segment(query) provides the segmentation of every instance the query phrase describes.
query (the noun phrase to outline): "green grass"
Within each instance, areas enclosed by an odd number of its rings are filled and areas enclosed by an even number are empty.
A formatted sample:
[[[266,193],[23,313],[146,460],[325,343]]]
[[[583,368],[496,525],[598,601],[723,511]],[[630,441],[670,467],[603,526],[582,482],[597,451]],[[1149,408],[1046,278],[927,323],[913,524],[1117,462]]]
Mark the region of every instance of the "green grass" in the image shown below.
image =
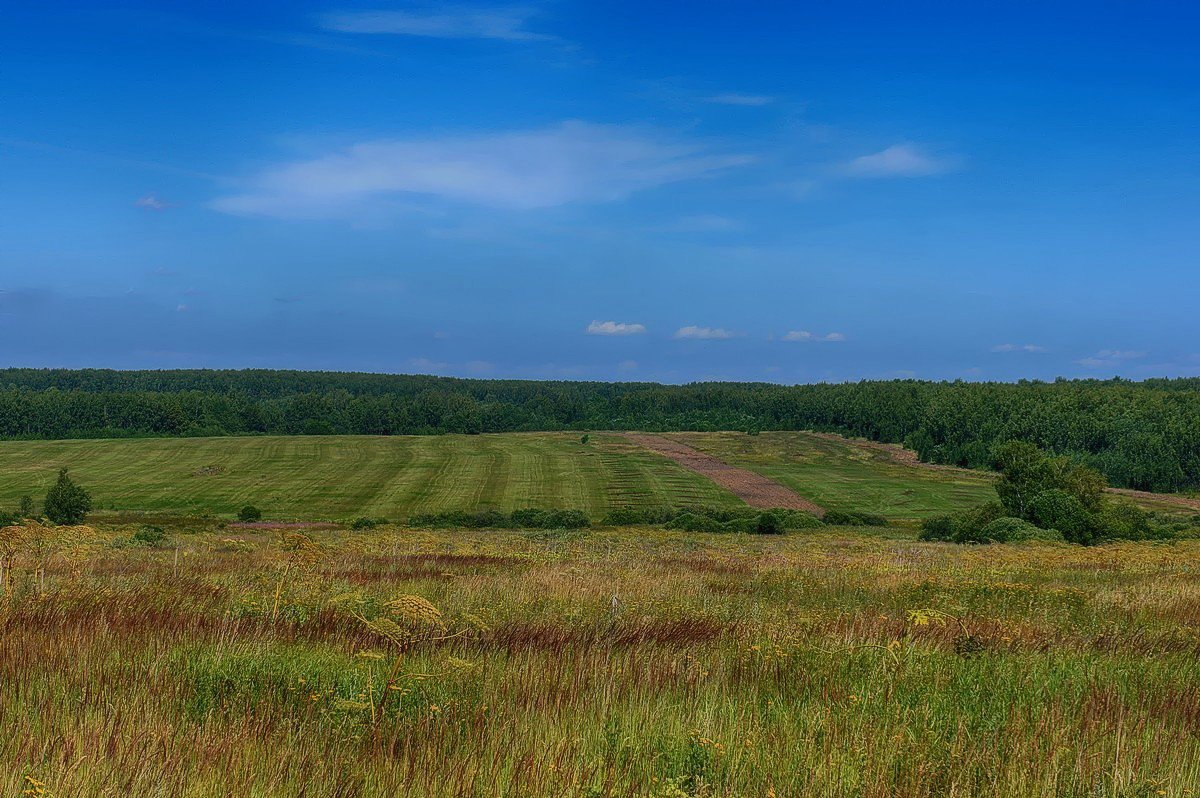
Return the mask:
[[[996,498],[991,479],[985,474],[971,474],[960,471],[929,469],[894,462],[885,453],[856,446],[853,442],[800,432],[769,432],[754,436],[735,432],[678,433],[667,435],[737,466],[758,472],[777,481],[829,510],[856,510],[880,514],[894,519],[921,518],[966,508]]]
[[[228,547],[229,530],[168,528],[164,548],[120,545],[137,527],[101,524],[63,541],[53,531],[18,552],[12,595],[0,607],[0,796],[19,796],[36,779],[50,796],[181,796],[481,798],[940,798],[1195,798],[1200,778],[1200,540],[1171,544],[955,546],[839,528],[776,536],[692,534],[649,528],[587,530],[566,538],[503,531],[379,529],[367,534],[318,531],[302,559],[273,532],[239,531],[240,547]],[[438,607],[445,625],[415,625],[389,601],[417,594]]]
[[[515,433],[473,436],[325,436],[0,442],[0,506],[14,506],[21,495],[43,496],[60,467],[68,467],[74,479],[91,491],[97,509],[184,513],[207,512],[230,514],[246,503],[255,504],[270,518],[334,519],[362,515],[400,519],[416,513],[485,509],[507,511],[524,507],[580,509],[598,517],[611,508],[626,506],[738,506],[742,503],[726,491],[659,455],[634,447],[617,435],[593,435],[588,446],[570,433]]]

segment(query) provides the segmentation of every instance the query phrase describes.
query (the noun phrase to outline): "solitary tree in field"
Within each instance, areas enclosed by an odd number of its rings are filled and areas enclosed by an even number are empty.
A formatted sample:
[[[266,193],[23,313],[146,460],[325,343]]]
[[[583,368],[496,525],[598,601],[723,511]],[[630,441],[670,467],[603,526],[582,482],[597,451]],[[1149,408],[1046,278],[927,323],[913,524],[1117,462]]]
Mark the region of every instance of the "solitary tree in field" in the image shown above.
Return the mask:
[[[17,513],[18,517],[22,519],[35,517],[35,508],[33,498],[27,495],[23,495],[19,501]]]
[[[56,482],[47,493],[44,503],[44,514],[52,522],[59,525],[75,525],[81,523],[92,506],[90,494],[83,488],[77,485],[69,478],[67,468],[62,468]]]

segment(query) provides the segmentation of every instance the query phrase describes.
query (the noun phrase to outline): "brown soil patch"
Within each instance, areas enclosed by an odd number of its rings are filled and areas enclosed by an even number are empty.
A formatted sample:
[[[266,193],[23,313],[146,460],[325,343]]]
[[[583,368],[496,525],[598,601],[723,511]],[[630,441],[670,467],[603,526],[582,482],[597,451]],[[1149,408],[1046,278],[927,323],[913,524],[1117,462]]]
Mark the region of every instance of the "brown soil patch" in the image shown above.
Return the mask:
[[[766,509],[784,508],[806,511],[821,517],[825,512],[823,508],[773,480],[749,470],[732,466],[717,458],[679,442],[657,435],[637,433],[626,433],[625,437],[639,445],[670,458],[685,468],[708,478],[731,492],[752,507]]]

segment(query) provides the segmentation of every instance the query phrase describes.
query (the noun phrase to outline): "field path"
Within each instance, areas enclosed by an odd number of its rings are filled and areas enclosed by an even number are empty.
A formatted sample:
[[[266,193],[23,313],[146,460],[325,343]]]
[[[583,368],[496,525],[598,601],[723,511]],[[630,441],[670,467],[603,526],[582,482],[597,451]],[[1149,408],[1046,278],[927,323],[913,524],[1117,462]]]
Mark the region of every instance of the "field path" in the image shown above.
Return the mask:
[[[708,478],[718,485],[728,490],[752,507],[766,509],[784,508],[806,511],[821,517],[826,513],[823,508],[774,480],[749,470],[733,466],[713,456],[676,441],[658,435],[642,433],[625,433],[625,437],[639,445],[673,460],[684,468]]]

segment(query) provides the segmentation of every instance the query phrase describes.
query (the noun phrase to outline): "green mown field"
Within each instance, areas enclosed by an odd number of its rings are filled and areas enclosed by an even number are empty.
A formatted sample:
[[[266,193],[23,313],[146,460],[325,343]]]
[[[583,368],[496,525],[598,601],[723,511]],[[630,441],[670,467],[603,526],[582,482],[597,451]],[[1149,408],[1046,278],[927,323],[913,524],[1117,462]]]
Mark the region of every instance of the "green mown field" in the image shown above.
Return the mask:
[[[947,469],[930,469],[896,462],[884,452],[865,448],[850,441],[803,432],[766,432],[753,436],[737,432],[712,433],[672,433],[665,435],[734,465],[754,471],[777,481],[828,510],[862,511],[880,514],[892,518],[922,518],[963,509],[996,498],[990,475]]]
[[[596,517],[622,506],[740,506],[735,496],[666,458],[632,445],[617,435],[593,435],[587,446],[571,433],[510,433],[474,436],[322,436],[0,442],[0,505],[8,507],[27,494],[40,500],[61,466],[69,468],[73,478],[90,490],[97,509],[230,514],[246,503],[257,505],[269,519],[339,519],[361,515],[399,519],[415,513],[487,509],[506,511],[525,507],[581,509]]]

